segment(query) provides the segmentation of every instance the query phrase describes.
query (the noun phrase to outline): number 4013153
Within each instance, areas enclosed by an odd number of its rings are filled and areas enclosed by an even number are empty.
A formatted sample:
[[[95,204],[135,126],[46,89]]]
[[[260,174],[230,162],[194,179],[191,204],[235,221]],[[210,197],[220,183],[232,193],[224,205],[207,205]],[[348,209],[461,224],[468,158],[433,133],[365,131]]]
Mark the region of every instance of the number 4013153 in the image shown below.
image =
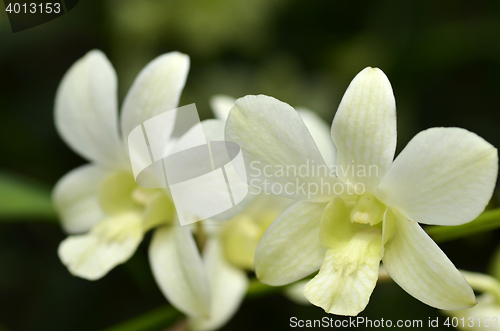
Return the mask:
[[[56,2],[57,3],[39,3],[41,4],[33,3],[9,3],[6,8],[6,12],[18,14],[19,13],[27,14],[30,13],[34,14],[37,13],[45,13],[47,14],[54,13],[56,14],[61,12],[61,4]]]
[[[498,317],[486,317],[482,316],[480,317],[461,317],[463,318],[451,317],[453,318],[448,317],[443,324],[448,327],[476,328],[481,327],[490,328],[488,327],[496,328],[499,326],[499,322]]]

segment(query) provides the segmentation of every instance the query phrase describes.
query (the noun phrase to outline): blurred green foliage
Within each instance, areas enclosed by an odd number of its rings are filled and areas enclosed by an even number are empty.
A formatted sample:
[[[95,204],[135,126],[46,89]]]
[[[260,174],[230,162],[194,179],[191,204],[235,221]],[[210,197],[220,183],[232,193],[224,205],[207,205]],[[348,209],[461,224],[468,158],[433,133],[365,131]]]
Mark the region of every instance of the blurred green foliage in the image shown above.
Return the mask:
[[[477,219],[468,223],[456,226],[431,226],[426,228],[427,232],[436,243],[441,243],[460,238],[462,238],[496,229],[500,227],[500,208],[491,210],[487,210],[480,215]]]
[[[0,220],[17,220],[27,218],[32,218],[35,220],[47,219],[53,221],[57,221],[57,215],[52,204],[49,187],[41,187],[29,181],[18,178],[15,175],[6,173],[0,173],[0,195],[3,199],[0,199]]]
[[[50,188],[66,172],[86,162],[70,150],[57,135],[53,122],[53,102],[56,89],[65,71],[90,49],[98,48],[106,53],[117,70],[120,102],[141,68],[158,55],[175,50],[190,54],[192,66],[180,104],[196,103],[202,118],[212,117],[207,101],[213,94],[227,94],[237,98],[249,94],[268,94],[295,106],[302,106],[317,111],[326,121],[331,121],[341,97],[351,79],[365,66],[377,66],[384,70],[392,82],[398,107],[398,151],[419,131],[434,126],[460,126],[475,132],[496,146],[500,146],[500,42],[500,1],[430,0],[382,1],[218,0],[82,0],[71,12],[43,25],[15,34],[11,32],[5,11],[0,12],[0,168],[7,173],[32,178]],[[0,181],[0,210],[25,210],[23,216],[4,216],[0,225],[0,330],[100,330],[150,312],[166,304],[153,279],[147,260],[147,239],[131,260],[95,283],[72,277],[57,259],[57,245],[65,236],[58,224],[36,221],[53,217],[53,211],[48,204],[48,188],[30,192],[15,184],[10,176]],[[320,308],[295,305],[278,295],[248,299],[224,330],[287,330],[290,316],[308,319],[326,316]],[[378,285],[367,308],[361,315],[373,319],[427,319],[441,316],[438,311],[415,300],[393,283]],[[498,231],[446,243],[441,246],[458,268],[485,272],[499,238]],[[496,194],[492,206],[499,205]]]

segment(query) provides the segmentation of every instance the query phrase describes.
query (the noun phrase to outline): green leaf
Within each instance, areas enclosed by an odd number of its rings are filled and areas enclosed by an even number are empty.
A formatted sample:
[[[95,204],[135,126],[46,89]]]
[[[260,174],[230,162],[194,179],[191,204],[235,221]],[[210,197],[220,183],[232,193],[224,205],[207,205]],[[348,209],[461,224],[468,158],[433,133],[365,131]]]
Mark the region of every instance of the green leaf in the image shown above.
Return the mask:
[[[29,218],[40,220],[57,220],[57,214],[52,204],[50,189],[19,176],[3,172],[0,172],[0,220],[8,220],[10,221]]]
[[[162,330],[172,325],[171,324],[182,314],[170,305],[165,305],[154,310],[133,318],[117,325],[111,327],[102,331],[155,331]]]
[[[457,226],[430,226],[425,229],[427,233],[431,236],[436,243],[441,243],[470,236],[476,234],[500,228],[500,208],[489,210],[484,212],[477,218],[471,222]]]

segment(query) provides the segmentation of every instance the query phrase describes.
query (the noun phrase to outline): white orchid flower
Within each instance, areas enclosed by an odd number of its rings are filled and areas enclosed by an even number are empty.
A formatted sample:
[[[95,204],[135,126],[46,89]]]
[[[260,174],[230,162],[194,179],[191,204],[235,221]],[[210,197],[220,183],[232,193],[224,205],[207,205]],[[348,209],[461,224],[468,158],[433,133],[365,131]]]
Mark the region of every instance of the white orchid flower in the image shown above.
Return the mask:
[[[254,256],[259,241],[268,227],[293,201],[287,198],[260,193],[253,198],[249,196],[250,204],[236,215],[231,217],[227,221],[217,222],[208,220],[202,221],[208,237],[204,252],[204,259],[209,278],[212,304],[210,318],[190,318],[189,323],[190,329],[200,331],[217,329],[226,324],[236,312],[242,302],[248,286],[247,271],[254,271]],[[209,101],[217,119],[202,122],[204,130],[211,140],[224,140],[224,129],[228,115],[235,102],[234,98],[218,94]],[[300,113],[308,128],[315,133],[314,137],[318,145],[324,146],[325,158],[333,161],[334,146],[330,138],[328,125],[312,111],[303,108]]]
[[[186,55],[174,52],[160,56],[147,65],[137,77],[124,101],[121,114],[121,131],[118,126],[117,78],[113,67],[102,52],[94,50],[88,53],[71,67],[64,77],[57,92],[55,108],[56,127],[64,141],[75,151],[91,163],[75,169],[60,179],[53,192],[54,203],[61,217],[63,229],[71,235],[61,243],[58,251],[60,258],[72,274],[90,280],[99,279],[117,265],[127,261],[133,254],[147,231],[156,227],[149,250],[150,263],[157,283],[168,300],[180,310],[191,316],[208,316],[210,311],[209,287],[204,265],[189,228],[179,226],[172,200],[167,191],[160,189],[144,189],[135,183],[126,145],[126,140],[131,130],[151,117],[176,108],[189,71],[189,59]]]
[[[377,280],[380,260],[390,275],[405,291],[426,304],[442,309],[454,310],[472,307],[476,303],[474,293],[460,272],[418,224],[457,225],[471,221],[483,211],[493,192],[498,168],[497,149],[475,134],[461,128],[434,128],[418,133],[393,162],[396,145],[396,120],[395,101],[390,83],[382,70],[367,67],[356,76],[345,93],[332,124],[331,135],[337,149],[335,173],[337,177],[325,172],[326,165],[310,133],[297,112],[289,105],[267,96],[247,96],[236,101],[226,124],[226,140],[238,143],[244,151],[245,162],[260,170],[256,173],[247,174],[250,180],[257,178],[253,185],[262,185],[263,173],[275,171],[269,182],[283,190],[280,194],[299,200],[274,221],[262,238],[256,252],[256,274],[262,282],[272,285],[285,285],[299,280],[320,269],[318,274],[306,285],[304,292],[309,301],[330,313],[342,315],[356,315],[366,307]],[[303,174],[287,170],[313,167],[317,170]]]
[[[460,330],[482,330],[485,328],[493,330],[500,330],[500,284],[499,280],[491,276],[484,274],[461,270],[462,273],[473,289],[483,293],[477,297],[477,305],[469,309],[454,311],[443,311],[446,315],[451,316],[443,322],[455,326]]]

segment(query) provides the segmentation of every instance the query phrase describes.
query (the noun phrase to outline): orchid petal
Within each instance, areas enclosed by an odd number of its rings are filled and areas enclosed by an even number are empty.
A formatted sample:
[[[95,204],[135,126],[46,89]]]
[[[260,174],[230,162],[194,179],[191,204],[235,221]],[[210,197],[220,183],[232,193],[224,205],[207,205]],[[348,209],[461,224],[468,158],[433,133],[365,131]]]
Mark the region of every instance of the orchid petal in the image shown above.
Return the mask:
[[[98,202],[98,191],[101,184],[105,178],[109,175],[109,171],[94,165],[88,164],[75,169],[63,176],[57,183],[53,191],[53,200],[56,208],[61,218],[63,229],[68,233],[73,234],[85,232],[89,230],[105,216]]]
[[[368,227],[358,232],[346,243],[335,246],[327,251],[319,273],[305,286],[304,293],[307,299],[313,304],[323,308],[326,312],[341,315],[355,316],[365,308],[376,284],[378,277],[379,264],[383,254],[380,230]]]
[[[221,232],[221,238],[224,244],[223,247],[226,259],[236,266],[250,270],[254,270],[254,262],[255,252],[260,239],[265,231],[259,225],[254,219],[244,214],[235,217],[225,222],[224,228]]]
[[[175,207],[171,198],[164,192],[157,192],[148,200],[146,205],[144,209],[144,214],[143,225],[145,232],[157,226],[162,225],[171,224],[175,217]]]
[[[330,167],[336,165],[336,149],[335,145],[332,140],[329,126],[319,115],[314,112],[307,109],[301,108],[297,108],[297,110],[307,128],[316,144],[326,164]]]
[[[55,125],[60,135],[69,146],[84,158],[105,166],[123,166],[126,162],[126,154],[119,137],[118,128],[117,83],[116,74],[111,64],[102,52],[93,50],[77,61],[66,73],[57,90],[55,105]]]
[[[244,271],[233,266],[226,261],[218,239],[212,238],[206,244],[204,250],[204,260],[209,278],[211,293],[211,309],[210,318],[194,318],[189,321],[190,329],[198,331],[212,330],[216,330],[226,323],[235,314],[245,295],[248,285],[248,280]]]
[[[305,296],[312,304],[322,307],[326,312],[341,315],[355,316],[365,308],[376,284],[378,277],[379,265],[383,255],[382,236],[379,229],[364,225],[351,223],[349,216],[350,211],[340,198],[335,198],[326,207],[321,220],[321,231],[320,236],[322,245],[327,249],[323,263],[318,274],[305,286],[304,291]]]
[[[400,211],[410,220],[426,224],[447,225],[459,225],[473,220],[482,212],[492,196],[496,181],[498,169],[498,157],[497,150],[490,144],[475,134],[461,128],[433,128],[424,131],[415,136],[397,158],[381,182],[377,196],[383,203]]]
[[[231,110],[235,103],[236,99],[233,98],[228,96],[222,95],[216,95],[210,99],[210,105],[213,111],[216,118],[216,119],[221,120],[225,122],[227,120],[230,110]]]
[[[267,192],[271,193],[266,185],[276,183],[281,189],[275,194],[298,199],[320,198],[331,195],[334,184],[342,185],[330,172],[321,155],[316,144],[299,114],[289,105],[268,96],[258,95],[260,96],[248,96],[238,99],[229,116],[226,125],[226,140],[235,142],[242,148],[247,170],[247,177],[250,185],[261,188]],[[313,193],[309,186],[314,186],[315,190]],[[323,191],[326,185],[329,191]],[[301,192],[300,187],[306,187]]]
[[[172,52],[160,56],[151,62],[140,72],[129,91],[124,101],[121,117],[121,122],[122,134],[125,140],[133,129],[147,120],[155,116],[177,108],[181,93],[184,87],[189,68],[189,56],[176,52]]]
[[[452,310],[470,308],[476,304],[474,293],[464,277],[442,251],[417,223],[406,219],[396,214],[396,218],[388,218],[383,222],[394,222],[394,234],[385,245],[385,251],[383,259],[383,265],[392,279],[411,295],[426,304],[441,309]]]
[[[131,212],[114,215],[106,218],[93,227],[89,234],[69,236],[59,246],[58,253],[61,260],[68,268],[71,273],[80,277],[91,280],[95,280],[102,277],[117,265],[126,261],[133,255],[143,236],[141,214],[132,210]]]
[[[208,317],[210,313],[210,291],[208,281],[205,274],[205,269],[194,240],[190,231],[187,227],[182,227],[175,225],[159,227],[155,232],[150,245],[149,254],[150,263],[157,283],[165,297],[177,308],[189,316],[202,317]]]
[[[396,145],[396,111],[395,100],[390,82],[381,69],[368,67],[363,70],[353,79],[342,99],[332,124],[331,134],[337,149],[337,159],[338,165],[337,176],[345,182],[361,183],[365,185],[367,189],[375,189],[383,176],[393,161]]]
[[[326,205],[325,203],[315,203],[304,201],[300,201],[291,206],[273,222],[263,236],[258,245],[255,257],[256,274],[261,282],[271,285],[285,285],[301,279],[318,270],[322,262],[326,250],[321,246],[319,238],[320,231],[320,220]]]
[[[290,300],[296,304],[309,306],[310,304],[309,300],[305,297],[304,293],[304,289],[306,285],[309,281],[307,280],[302,280],[304,281],[299,281],[286,287],[283,294]]]

